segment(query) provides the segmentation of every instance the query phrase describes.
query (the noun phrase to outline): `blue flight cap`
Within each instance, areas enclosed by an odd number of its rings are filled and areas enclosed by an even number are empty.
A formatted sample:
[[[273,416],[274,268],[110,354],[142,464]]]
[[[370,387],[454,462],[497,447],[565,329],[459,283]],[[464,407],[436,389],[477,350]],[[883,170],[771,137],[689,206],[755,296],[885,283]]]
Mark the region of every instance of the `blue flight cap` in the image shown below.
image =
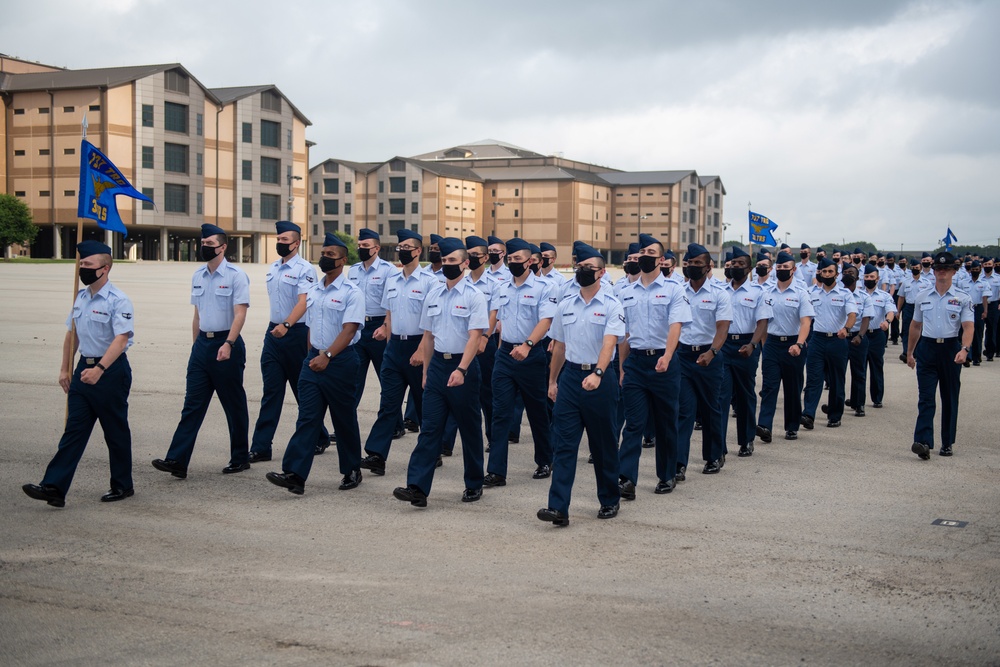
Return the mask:
[[[667,249],[663,257],[666,259],[675,260],[676,262],[676,256],[672,250],[671,249]]]
[[[782,250],[790,249],[790,246],[786,243],[782,243],[779,249]]]
[[[505,243],[506,252],[508,255],[521,250],[528,250],[530,253],[530,244],[526,241],[520,238],[513,238]]]
[[[626,255],[631,255],[638,254],[641,250],[640,246],[638,242],[633,242],[629,244]]]
[[[603,258],[603,256],[593,247],[581,241],[574,241],[574,253],[577,257],[577,261],[580,262],[592,258]]]
[[[111,255],[111,248],[105,244],[95,240],[84,240],[77,244],[76,247],[81,259],[94,255],[101,254],[106,254]]]
[[[404,228],[397,231],[396,233],[398,241],[401,242],[405,240],[415,240],[422,245],[422,236],[418,233]]]
[[[892,252],[890,252],[885,255],[886,259],[895,259],[896,255]]]
[[[852,254],[864,254],[864,253],[861,248],[856,247],[853,252]]]
[[[470,235],[465,238],[465,248],[470,249],[477,247],[486,247],[489,245],[487,241],[480,236]]]
[[[497,244],[504,245],[505,243],[503,240],[496,236],[488,236],[488,245],[492,245]]]
[[[730,251],[725,253],[725,260],[726,262],[730,262],[733,258],[733,253],[734,252]]]
[[[800,246],[800,250],[811,249],[809,245],[806,243],[802,243]]]
[[[742,257],[751,257],[748,253],[740,247],[736,246],[732,246],[731,259],[734,259]]]
[[[981,261],[979,260],[972,260],[971,267],[972,268],[980,268],[981,266]]]
[[[550,243],[546,242],[542,242],[539,246],[542,252],[550,251],[552,252],[556,252],[555,247]]]
[[[782,264],[795,261],[793,257],[790,253],[782,251],[778,253],[775,263],[778,264]]]
[[[529,247],[531,254],[541,254],[541,250],[539,246],[534,244],[529,244]]]
[[[929,253],[930,252],[924,251],[921,256],[922,260],[924,258],[930,258],[933,256]]]
[[[817,253],[824,253],[826,252],[824,248],[823,247],[819,247],[817,250]]]
[[[643,233],[639,235],[639,242],[640,248],[644,248],[656,244],[660,244],[662,247],[662,243],[656,238],[649,234]]]
[[[338,246],[346,249],[347,247],[345,243],[338,237],[334,233],[327,232],[325,235],[323,246],[324,247]]]
[[[437,234],[436,234],[431,233],[430,236],[431,245],[440,244],[444,237],[441,236]]]
[[[379,234],[373,230],[366,228],[362,228],[358,234],[358,241],[367,240],[373,240],[379,243],[380,239]]]
[[[280,234],[288,232],[292,232],[301,233],[301,228],[296,224],[292,222],[288,221],[277,221],[275,224],[277,234]]]
[[[438,244],[443,258],[444,257],[453,253],[458,250],[466,250],[466,247],[460,239],[452,237],[445,237]]]
[[[833,261],[828,258],[824,257],[818,262],[817,266],[817,270],[821,270],[828,267],[834,267],[837,265]]]
[[[761,251],[760,250],[757,254],[756,259],[757,262],[766,261],[770,261],[770,259],[765,252]]]
[[[864,274],[878,273],[878,267],[875,265],[870,263],[865,265],[864,270]]]
[[[694,243],[688,245],[687,253],[685,255],[684,259],[686,261],[698,256],[703,255],[708,255],[709,253],[707,249],[703,245]]]
[[[226,233],[224,230],[217,226],[210,224],[205,223],[201,227],[201,238],[207,238],[214,235],[221,234],[225,235]]]

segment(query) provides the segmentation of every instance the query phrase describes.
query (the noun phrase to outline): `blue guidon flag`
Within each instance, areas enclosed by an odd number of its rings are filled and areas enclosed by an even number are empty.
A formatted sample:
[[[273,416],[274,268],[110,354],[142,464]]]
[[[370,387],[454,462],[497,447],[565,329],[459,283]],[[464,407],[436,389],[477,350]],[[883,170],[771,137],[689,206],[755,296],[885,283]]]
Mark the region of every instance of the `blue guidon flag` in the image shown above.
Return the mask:
[[[777,230],[778,225],[767,217],[751,211],[749,213],[749,228],[750,242],[759,245],[778,246],[771,232]]]
[[[98,227],[127,235],[126,229],[117,210],[116,195],[122,195],[153,203],[151,199],[134,188],[111,161],[97,148],[84,139],[81,146],[81,160],[78,217],[96,220]]]

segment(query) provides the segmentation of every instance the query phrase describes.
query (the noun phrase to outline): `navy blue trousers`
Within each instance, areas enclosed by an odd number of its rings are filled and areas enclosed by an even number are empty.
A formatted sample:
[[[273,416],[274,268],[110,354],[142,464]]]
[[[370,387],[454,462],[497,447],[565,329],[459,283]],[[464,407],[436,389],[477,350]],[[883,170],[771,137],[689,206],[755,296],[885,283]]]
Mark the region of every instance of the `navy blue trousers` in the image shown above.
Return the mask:
[[[861,341],[859,345],[848,342],[848,356],[851,373],[850,394],[851,407],[856,410],[864,407],[866,400],[868,354],[869,344],[869,336],[861,336]],[[853,333],[848,336],[848,341],[852,341]]]
[[[823,390],[825,381],[829,383],[829,393],[827,403],[829,421],[836,421],[842,418],[844,410],[846,372],[848,361],[848,340],[813,331],[808,341],[806,367],[806,383],[804,397],[803,414],[814,419]]]
[[[901,313],[901,332],[903,350],[902,354],[906,354],[908,350],[909,329],[913,318],[914,308],[914,304],[904,303]]]
[[[225,332],[208,339],[202,332],[193,343],[187,368],[185,397],[180,421],[173,436],[166,458],[178,461],[186,469],[191,458],[197,436],[206,414],[213,394],[217,394],[227,418],[230,441],[230,464],[245,464],[248,459],[248,442],[249,420],[247,401],[243,380],[246,358],[246,349],[242,337],[238,337],[230,352],[230,359],[221,362],[217,361],[218,350],[225,342]]]
[[[356,406],[360,405],[365,389],[369,366],[373,367],[381,385],[381,372],[384,361],[384,356],[387,345],[387,340],[374,340],[373,335],[374,331],[385,323],[385,316],[366,317],[364,328],[362,329],[360,338],[354,346],[357,351],[359,365],[357,373]],[[397,430],[402,428],[402,409],[396,414],[396,422],[394,426]]]
[[[679,409],[678,444],[678,465],[687,466],[689,459],[693,426],[696,419],[702,426],[702,449],[703,459],[707,462],[721,459],[724,452],[721,430],[721,411],[729,406],[720,402],[719,390],[723,377],[723,364],[721,359],[716,358],[706,367],[698,366],[695,361],[703,352],[709,349],[709,345],[701,346],[701,351],[691,351],[690,347],[681,345],[678,351],[676,360],[680,362],[681,378]]]
[[[655,465],[657,478],[662,481],[673,479],[677,469],[677,436],[678,408],[681,372],[676,352],[665,373],[656,372],[655,365],[664,352],[658,350],[652,355],[646,355],[644,351],[632,350],[625,361],[622,390],[625,413],[625,423],[619,452],[620,466],[619,475],[637,484],[642,442],[651,425],[655,444]]]
[[[981,302],[974,306],[974,333],[972,343],[972,351],[968,358],[972,361],[981,363],[983,354],[983,348],[985,321],[982,315],[984,309]]]
[[[987,311],[987,316],[985,324],[985,356],[991,360],[999,351],[997,347],[1000,347],[1000,331],[998,331],[998,322],[1000,322],[1000,310],[998,310],[999,301],[989,301]]]
[[[743,357],[738,353],[741,346],[750,344],[753,334],[745,334],[734,340],[732,335],[727,336],[720,355],[724,367],[721,391],[720,406],[733,406],[736,412],[737,442],[740,448],[755,440],[757,406],[756,377],[760,356],[760,348],[755,349],[748,358]],[[728,409],[721,409],[721,435],[724,447],[724,451],[728,452],[725,442],[727,437],[729,418]]]
[[[516,361],[510,354],[514,346],[502,342],[495,358],[492,376],[493,423],[491,432],[502,436],[491,443],[487,472],[507,477],[509,446],[506,435],[513,431],[512,426],[517,415],[515,397],[520,396],[523,407],[527,412],[534,445],[534,459],[537,466],[552,464],[552,450],[550,440],[550,425],[547,400],[547,363],[545,351],[538,346],[533,347],[524,361]]]
[[[593,372],[581,370],[577,365],[566,362],[559,376],[557,397],[553,409],[552,434],[553,460],[548,506],[567,515],[576,471],[580,443],[585,429],[594,463],[593,467],[596,478],[598,499],[602,507],[614,505],[621,499],[618,484],[620,466],[616,434],[616,413],[619,390],[616,374],[607,373],[593,392],[582,389],[582,380]]]
[[[265,332],[260,360],[262,373],[263,387],[260,410],[251,441],[250,451],[270,455],[272,451],[273,438],[280,419],[285,395],[286,384],[290,386],[294,397],[298,402],[298,379],[308,351],[308,329],[304,323],[297,323],[280,338],[276,338]],[[329,443],[329,434],[323,426],[318,443],[325,446]],[[275,323],[269,323],[268,332],[275,327]]]
[[[84,384],[80,379],[80,372],[91,367],[81,358],[72,378],[68,395],[68,407],[66,425],[55,455],[47,467],[42,484],[54,486],[65,496],[69,489],[76,470],[96,422],[100,421],[108,449],[111,475],[110,484],[111,489],[128,490],[133,488],[131,436],[128,420],[128,398],[132,381],[131,369],[124,352],[104,373],[95,385]]]
[[[456,387],[447,387],[448,378],[458,367],[461,361],[462,353],[454,354],[452,359],[446,359],[439,353],[435,352],[428,367],[426,384],[423,396],[422,427],[408,464],[407,485],[414,485],[426,495],[430,493],[438,457],[442,450],[442,443],[448,418],[453,417],[462,440],[465,486],[470,489],[480,489],[483,485],[484,450],[479,386],[481,382],[479,363],[483,355],[474,358],[467,370],[464,383]]]
[[[483,418],[487,442],[494,445],[493,432],[493,397],[492,378],[497,350],[495,341],[496,336],[490,336],[483,352],[476,357],[480,373],[479,400],[479,410]],[[457,435],[460,429],[456,418],[451,417],[447,420],[442,443],[442,451],[453,451]],[[507,437],[506,432],[503,437]]]
[[[422,383],[423,367],[410,365],[410,359],[417,349],[422,339],[422,335],[413,335],[403,339],[394,336],[388,343],[383,359],[381,374],[381,394],[379,411],[365,444],[365,452],[387,459],[391,447],[392,437],[407,387],[410,391],[410,398],[418,415],[421,411],[423,394]]]
[[[797,341],[797,336],[786,336],[784,341],[778,335],[768,335],[763,349],[762,364],[762,393],[758,423],[764,428],[772,430],[779,388],[782,389],[784,399],[783,406],[784,431],[798,432],[802,410],[802,396],[806,353],[801,353],[795,358],[788,353],[789,348]]]
[[[888,339],[887,332],[877,328],[867,334],[868,344],[867,360],[870,391],[870,396],[873,403],[882,403],[884,396],[884,360]]]
[[[940,433],[942,446],[949,446],[955,444],[956,436],[960,386],[961,364],[954,363],[954,358],[962,347],[959,337],[944,339],[944,343],[936,343],[934,339],[922,336],[915,349],[916,373],[918,388],[918,412],[914,432],[914,442],[923,443],[934,449],[933,423],[936,411],[936,391],[940,391],[941,401],[941,420]]]
[[[282,471],[293,473],[304,479],[308,478],[315,454],[315,446],[323,426],[324,415],[328,410],[338,437],[337,448],[340,472],[345,475],[360,469],[361,453],[360,436],[356,410],[354,406],[356,372],[359,363],[355,345],[346,348],[328,362],[326,369],[321,372],[312,371],[307,364],[319,354],[313,348],[302,363],[298,386],[299,412],[295,431],[286,448],[282,462]]]

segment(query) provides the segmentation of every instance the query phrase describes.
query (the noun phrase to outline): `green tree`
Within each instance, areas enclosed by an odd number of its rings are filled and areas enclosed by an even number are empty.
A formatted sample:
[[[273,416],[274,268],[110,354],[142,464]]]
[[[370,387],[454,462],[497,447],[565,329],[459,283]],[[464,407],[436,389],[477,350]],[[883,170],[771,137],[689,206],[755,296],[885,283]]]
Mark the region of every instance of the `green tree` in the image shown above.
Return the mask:
[[[30,210],[25,203],[18,198],[8,194],[0,194],[0,245],[6,254],[8,246],[13,244],[26,245],[31,243],[35,238],[39,229],[33,224]]]
[[[356,239],[349,235],[336,231],[334,233],[340,240],[344,242],[348,249],[348,257],[347,266],[349,266],[359,262],[360,260],[357,250],[357,243]]]

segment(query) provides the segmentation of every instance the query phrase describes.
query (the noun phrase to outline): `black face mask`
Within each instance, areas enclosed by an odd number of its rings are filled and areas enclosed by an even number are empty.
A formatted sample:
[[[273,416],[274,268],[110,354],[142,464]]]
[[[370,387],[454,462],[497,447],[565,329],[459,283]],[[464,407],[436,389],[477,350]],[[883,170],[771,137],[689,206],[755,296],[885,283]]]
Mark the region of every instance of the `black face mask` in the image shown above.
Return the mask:
[[[740,267],[732,267],[730,271],[731,273],[731,279],[737,282],[743,281],[746,277],[747,273],[747,269]]]
[[[593,285],[597,280],[595,269],[588,267],[580,267],[577,268],[575,277],[578,284],[582,287],[588,287]]]
[[[648,273],[655,271],[659,263],[659,259],[660,258],[648,255],[640,255],[637,262],[641,272]]]
[[[449,264],[442,267],[443,274],[447,280],[454,280],[462,276],[464,269],[458,264]]]
[[[929,269],[930,268],[932,264],[931,262],[926,262],[928,263],[921,262],[921,266],[925,268],[925,269]]]
[[[800,252],[800,256],[802,259],[806,259],[809,257],[809,253],[806,251],[802,251],[804,252]]]
[[[428,259],[430,263],[435,264],[440,264],[442,259],[442,255],[440,251],[435,251],[431,250],[428,255]]]
[[[983,269],[985,272],[985,273],[989,275],[990,274],[993,272],[993,267],[983,267]]]
[[[278,255],[282,258],[289,256],[292,252],[290,248],[291,244],[278,242],[276,245],[276,251]]]
[[[921,270],[919,266],[916,266],[912,267],[911,271],[914,276],[918,276],[921,272]]]
[[[544,257],[542,258],[541,267],[543,268],[547,268],[551,266],[552,264],[553,258]]]
[[[827,277],[817,276],[817,280],[822,284],[828,286],[833,285],[836,281],[836,277],[834,276]]]
[[[877,280],[865,280],[864,283],[865,287],[870,290],[875,288],[877,285]]]
[[[319,260],[319,268],[322,273],[327,273],[337,268],[339,262],[343,260],[325,256],[321,256]]]
[[[478,257],[474,257],[470,256],[469,261],[469,269],[474,271],[482,266],[482,259]]]
[[[885,266],[885,262],[883,261],[881,261],[877,263],[878,268],[879,267],[883,267]]]
[[[219,251],[219,247],[214,247],[206,246],[202,245],[199,251],[201,260],[207,262],[211,261],[213,259],[218,255]]]
[[[970,272],[973,279],[978,279],[981,274],[981,270],[972,270]]]
[[[96,282],[99,278],[96,273],[103,267],[93,268],[81,268],[79,270],[79,277],[81,282],[86,286],[88,286]]]
[[[854,276],[849,274],[845,274],[841,276],[841,281],[844,286],[849,288],[855,285],[857,278]]]
[[[509,262],[508,267],[513,277],[521,277],[526,272],[527,268],[526,263]]]
[[[489,253],[488,255],[490,264],[495,266],[501,262],[502,258],[500,253]]]
[[[626,273],[632,276],[638,275],[641,271],[639,263],[635,261],[626,262],[623,267]]]
[[[374,249],[368,248],[358,248],[358,254],[359,258],[362,262],[367,261],[371,258],[374,252]]]
[[[776,275],[778,282],[786,282],[791,279],[792,275],[792,271],[788,269],[776,269]]]
[[[537,276],[540,272],[541,268],[540,264],[536,263],[529,266],[530,270]]]
[[[853,263],[856,264],[861,264],[862,260],[860,257],[856,257],[854,258],[853,259]]]
[[[769,271],[768,267],[764,266],[757,266],[755,269],[757,275],[761,277],[767,276]]]
[[[660,271],[661,269],[661,274],[665,277],[669,278],[672,272],[672,267],[661,266]]]
[[[731,280],[732,278],[732,269],[730,268],[725,268],[724,271],[724,276],[727,280]]]
[[[695,266],[688,266],[683,269],[684,274],[690,281],[697,281],[702,279],[706,275],[707,267]]]
[[[399,250],[397,253],[399,261],[404,265],[408,265],[412,261],[416,255],[415,251],[407,250]]]
[[[895,266],[895,262],[893,261],[888,261],[887,264],[889,268],[893,268]]]

